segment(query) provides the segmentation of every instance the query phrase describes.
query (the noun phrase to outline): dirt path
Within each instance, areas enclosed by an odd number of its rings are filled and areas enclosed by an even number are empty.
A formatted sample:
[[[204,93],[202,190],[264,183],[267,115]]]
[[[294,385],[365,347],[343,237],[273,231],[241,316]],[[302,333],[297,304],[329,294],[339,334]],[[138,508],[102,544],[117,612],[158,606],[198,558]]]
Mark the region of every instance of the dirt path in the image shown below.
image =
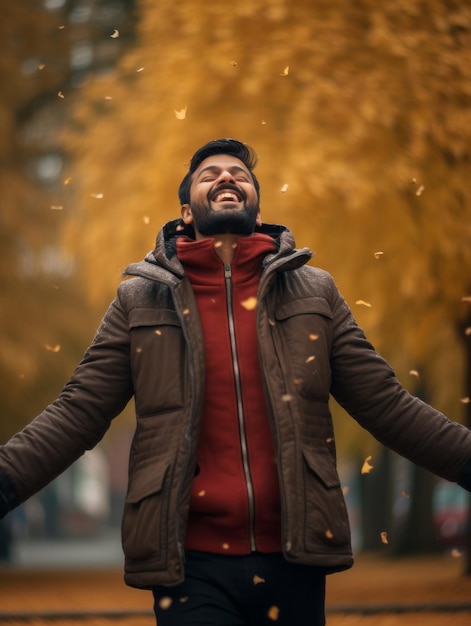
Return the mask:
[[[361,555],[352,570],[329,577],[327,592],[328,626],[464,626],[471,626],[471,579],[463,576],[464,563],[459,559],[447,556],[413,559],[391,560]],[[152,600],[150,593],[129,588],[124,585],[121,571],[22,570],[2,569],[0,573],[0,625],[55,626],[109,626],[113,623],[123,626],[156,626],[151,614]],[[50,613],[50,619],[5,620],[2,616],[14,613],[35,615]],[[439,606],[440,612],[404,612],[406,606]],[[392,607],[389,613],[358,613],[359,607],[369,607],[370,611],[385,604]],[[449,610],[453,604],[467,603],[468,611]],[[52,615],[61,612],[64,619],[51,619]],[[83,619],[69,619],[80,611]],[[351,607],[351,614],[344,614],[345,607]],[[105,611],[110,612],[107,619],[102,615]],[[111,612],[117,612],[115,618],[110,618]]]

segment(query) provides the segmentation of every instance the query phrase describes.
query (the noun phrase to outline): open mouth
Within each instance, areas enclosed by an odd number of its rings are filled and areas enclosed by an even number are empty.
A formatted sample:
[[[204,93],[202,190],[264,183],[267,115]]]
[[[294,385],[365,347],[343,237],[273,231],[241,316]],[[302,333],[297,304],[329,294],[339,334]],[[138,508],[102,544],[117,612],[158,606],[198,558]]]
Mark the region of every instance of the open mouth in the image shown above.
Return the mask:
[[[226,187],[222,189],[216,189],[211,192],[209,197],[210,201],[217,203],[228,202],[240,202],[245,199],[241,191],[238,189],[231,187]]]

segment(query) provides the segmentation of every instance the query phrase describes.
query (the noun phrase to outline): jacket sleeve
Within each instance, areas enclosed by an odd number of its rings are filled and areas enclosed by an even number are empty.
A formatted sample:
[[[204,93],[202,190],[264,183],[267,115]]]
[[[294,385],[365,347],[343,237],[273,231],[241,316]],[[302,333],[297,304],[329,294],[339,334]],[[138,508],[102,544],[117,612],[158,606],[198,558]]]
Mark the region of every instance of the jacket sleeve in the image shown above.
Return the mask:
[[[333,334],[331,356],[332,378],[332,394],[342,407],[380,442],[415,463],[448,480],[459,483],[465,488],[471,491],[471,431],[448,418],[403,388],[390,365],[377,353],[355,321],[350,309],[333,284],[332,286]]]
[[[111,420],[123,410],[133,394],[130,366],[129,337],[127,317],[118,298],[110,306],[92,342],[80,363],[56,400],[51,404],[20,432],[12,437],[6,444],[0,447],[0,517],[41,489],[59,475],[86,451],[94,447],[101,439],[109,427]]]

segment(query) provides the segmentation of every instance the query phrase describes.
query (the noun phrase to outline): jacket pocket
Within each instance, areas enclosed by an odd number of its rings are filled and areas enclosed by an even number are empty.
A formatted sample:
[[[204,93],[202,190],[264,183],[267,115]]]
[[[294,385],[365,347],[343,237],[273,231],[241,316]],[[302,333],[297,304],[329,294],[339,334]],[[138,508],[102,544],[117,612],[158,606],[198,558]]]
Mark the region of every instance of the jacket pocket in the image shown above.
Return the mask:
[[[129,323],[131,342],[131,358],[136,407],[138,414],[142,416],[154,414],[181,408],[183,404],[183,392],[186,370],[186,346],[179,319],[175,311],[166,309],[136,308],[130,312]]]
[[[325,453],[304,448],[303,453],[304,460],[303,465],[305,505],[305,527],[306,549],[315,552],[324,551],[327,546],[350,547],[350,527],[346,508],[337,471],[331,457]]]
[[[170,461],[165,461],[154,467],[148,466],[137,471],[130,481],[127,494],[125,500],[122,527],[122,535],[123,549],[127,559],[138,560],[156,560],[160,562],[165,558],[165,551],[167,527],[167,518],[169,482],[169,471]]]
[[[283,343],[282,358],[288,361],[291,367],[291,378],[295,385],[296,391],[303,397],[311,399],[325,399],[329,397],[331,382],[331,374],[329,362],[329,358],[332,334],[332,314],[329,304],[324,298],[316,297],[307,297],[292,300],[282,304],[275,311],[276,325],[279,331]]]

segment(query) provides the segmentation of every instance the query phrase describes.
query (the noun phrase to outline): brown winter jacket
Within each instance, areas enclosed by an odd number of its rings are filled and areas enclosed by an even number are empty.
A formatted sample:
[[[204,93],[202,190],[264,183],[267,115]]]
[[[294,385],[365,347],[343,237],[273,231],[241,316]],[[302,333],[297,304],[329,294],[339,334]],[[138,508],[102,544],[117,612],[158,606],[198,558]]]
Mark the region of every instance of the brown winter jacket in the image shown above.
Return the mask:
[[[194,295],[175,252],[175,238],[183,232],[180,219],[167,224],[159,234],[156,250],[142,262],[128,267],[127,274],[135,277],[123,282],[86,354],[57,400],[0,450],[0,516],[49,483],[85,451],[97,445],[114,418],[134,395],[137,424],[130,454],[129,481],[122,526],[126,583],[139,587],[179,583],[184,575],[183,545],[190,492],[195,470],[204,376],[203,337]],[[327,272],[306,265],[312,256],[308,249],[295,250],[291,233],[282,226],[265,225],[260,229],[276,239],[278,250],[264,259],[257,306],[258,351],[277,458],[282,506],[282,545],[287,559],[336,571],[352,566],[349,525],[337,471],[332,422],[328,403],[330,393],[366,429],[385,445],[441,476],[470,488],[471,431],[451,421],[403,389],[392,370],[367,341]]]

